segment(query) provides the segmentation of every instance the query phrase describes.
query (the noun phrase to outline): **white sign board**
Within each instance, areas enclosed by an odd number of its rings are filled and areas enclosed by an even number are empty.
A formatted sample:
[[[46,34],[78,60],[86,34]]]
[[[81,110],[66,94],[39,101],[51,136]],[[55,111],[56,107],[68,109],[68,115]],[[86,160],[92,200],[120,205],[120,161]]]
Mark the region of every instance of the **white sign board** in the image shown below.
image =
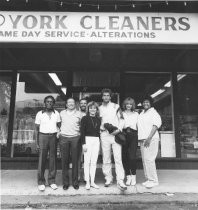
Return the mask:
[[[140,43],[173,44],[198,44],[198,14],[174,13],[101,13],[93,12],[89,13],[81,12],[9,12],[2,11],[4,12],[0,12],[0,42],[20,42],[53,43],[110,43],[119,44]]]
[[[161,157],[176,157],[175,142],[175,137],[173,132],[167,132],[164,131],[160,132],[161,148]]]

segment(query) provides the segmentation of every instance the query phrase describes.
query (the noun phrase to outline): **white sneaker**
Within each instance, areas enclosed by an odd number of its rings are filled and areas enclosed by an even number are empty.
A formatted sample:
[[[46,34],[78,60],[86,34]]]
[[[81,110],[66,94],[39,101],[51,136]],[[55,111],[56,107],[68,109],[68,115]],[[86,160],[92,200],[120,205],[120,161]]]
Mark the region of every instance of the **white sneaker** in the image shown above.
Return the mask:
[[[110,180],[106,180],[105,185],[103,186],[108,187],[112,184],[112,181]]]
[[[86,190],[90,190],[90,183],[88,181],[85,186]]]
[[[149,181],[148,180],[144,182],[142,184],[144,187]]]
[[[117,185],[120,190],[127,190],[127,186],[124,184],[123,180],[122,180],[118,182]]]
[[[146,188],[152,188],[159,185],[159,183],[157,182],[147,182],[145,185]]]
[[[99,186],[94,183],[92,183],[91,186],[92,187],[96,189],[99,189]]]
[[[131,175],[127,175],[127,179],[126,184],[128,186],[130,186],[132,181],[132,176]]]
[[[131,179],[132,179],[131,181],[131,185],[134,186],[136,185],[136,175],[131,175]]]
[[[40,191],[44,191],[45,189],[45,185],[38,185],[39,192]]]
[[[57,185],[55,184],[51,184],[50,187],[54,190],[58,189]]]

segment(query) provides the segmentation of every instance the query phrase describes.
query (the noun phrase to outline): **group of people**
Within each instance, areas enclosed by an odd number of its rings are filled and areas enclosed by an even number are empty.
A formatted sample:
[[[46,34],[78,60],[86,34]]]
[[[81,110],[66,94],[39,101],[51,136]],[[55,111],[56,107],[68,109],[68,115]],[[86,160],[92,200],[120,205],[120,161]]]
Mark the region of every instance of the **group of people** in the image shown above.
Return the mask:
[[[121,190],[126,190],[128,186],[136,184],[136,153],[139,141],[141,150],[142,160],[145,177],[145,181],[143,185],[149,189],[159,184],[156,169],[155,160],[158,152],[159,138],[158,130],[161,125],[161,118],[157,111],[153,108],[153,100],[149,95],[142,100],[143,111],[139,114],[135,109],[136,107],[135,100],[129,97],[124,100],[122,107],[115,103],[111,102],[112,93],[110,89],[103,89],[101,93],[103,103],[99,106],[96,102],[92,101],[88,103],[86,99],[80,99],[80,110],[77,110],[74,98],[68,98],[66,102],[66,109],[59,113],[54,109],[55,99],[51,96],[47,96],[44,100],[45,108],[37,113],[35,121],[37,133],[37,147],[39,151],[38,176],[38,188],[41,192],[45,190],[45,178],[44,176],[48,151],[49,153],[49,163],[48,184],[54,190],[58,188],[55,183],[56,171],[56,154],[57,138],[59,138],[62,168],[62,177],[63,189],[66,190],[69,188],[69,164],[71,155],[72,169],[72,184],[75,190],[79,189],[79,170],[81,165],[82,155],[84,155],[84,179],[86,183],[85,188],[89,191],[91,187],[97,189],[100,187],[95,182],[96,169],[100,146],[101,145],[103,161],[102,169],[105,180],[104,187],[109,187],[113,182],[111,155],[113,151],[117,184]],[[119,142],[115,141],[116,137],[121,131],[125,136],[125,144],[121,145]],[[107,129],[107,125],[115,128],[111,131]]]

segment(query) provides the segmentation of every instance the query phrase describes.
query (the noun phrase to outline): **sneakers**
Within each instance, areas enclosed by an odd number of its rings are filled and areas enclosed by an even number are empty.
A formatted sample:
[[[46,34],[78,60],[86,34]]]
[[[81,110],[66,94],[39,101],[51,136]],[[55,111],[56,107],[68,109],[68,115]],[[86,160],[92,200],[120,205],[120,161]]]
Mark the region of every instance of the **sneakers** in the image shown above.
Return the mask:
[[[57,185],[55,184],[51,184],[50,187],[54,190],[58,189]]]
[[[99,186],[94,183],[91,183],[91,187],[97,189],[99,189]]]
[[[148,181],[144,186],[147,188],[152,188],[159,185],[159,183],[158,182],[154,182]]]
[[[45,189],[45,185],[38,185],[39,192],[40,191],[44,191]]]
[[[128,175],[127,178],[126,185],[128,186],[132,185],[132,186],[136,185],[136,175]]]
[[[87,182],[85,186],[86,190],[90,190],[90,186],[91,187],[89,182]]]
[[[144,187],[149,181],[148,180],[144,182],[142,184]]]
[[[131,175],[131,185],[134,186],[136,185],[136,175]]]
[[[127,190],[127,186],[124,184],[123,180],[122,180],[118,182],[117,185],[120,190]]]
[[[132,181],[132,176],[131,175],[127,175],[127,179],[126,184],[128,186],[130,186]]]
[[[105,187],[109,187],[112,183],[112,181],[110,180],[106,180],[105,184],[104,185]]]

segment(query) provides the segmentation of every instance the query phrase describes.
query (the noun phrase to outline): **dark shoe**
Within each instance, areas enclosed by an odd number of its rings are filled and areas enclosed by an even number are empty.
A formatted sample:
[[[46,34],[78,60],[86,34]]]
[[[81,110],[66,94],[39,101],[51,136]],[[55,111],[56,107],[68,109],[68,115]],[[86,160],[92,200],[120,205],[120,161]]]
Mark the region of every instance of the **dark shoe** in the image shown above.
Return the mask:
[[[63,190],[68,190],[69,186],[70,185],[63,185]]]
[[[73,188],[77,190],[79,189],[79,185],[78,184],[74,184],[76,185],[73,185]]]
[[[79,182],[83,184],[86,184],[86,181],[84,179],[80,179]]]

